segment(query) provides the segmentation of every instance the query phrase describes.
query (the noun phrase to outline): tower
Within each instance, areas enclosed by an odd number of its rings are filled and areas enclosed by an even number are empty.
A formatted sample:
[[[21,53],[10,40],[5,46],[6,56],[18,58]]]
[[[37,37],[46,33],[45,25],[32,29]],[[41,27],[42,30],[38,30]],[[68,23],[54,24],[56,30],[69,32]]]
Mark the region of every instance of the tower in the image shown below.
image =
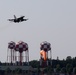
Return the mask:
[[[15,54],[14,56],[15,52],[15,42],[12,41],[8,43],[7,56],[7,62],[14,63],[15,61]]]
[[[51,44],[49,42],[45,41],[41,43],[40,46],[40,66],[44,67],[48,66],[48,56],[49,58],[48,53],[49,51],[50,53],[50,63],[52,66],[52,57],[51,48]]]
[[[18,52],[18,56],[19,55],[18,57],[16,53],[16,62],[18,60],[20,65],[22,65],[25,59],[25,63],[26,61],[29,65],[29,53],[28,48],[28,44],[22,41],[20,41],[16,44],[15,49],[15,51]],[[25,53],[24,55],[22,54]]]

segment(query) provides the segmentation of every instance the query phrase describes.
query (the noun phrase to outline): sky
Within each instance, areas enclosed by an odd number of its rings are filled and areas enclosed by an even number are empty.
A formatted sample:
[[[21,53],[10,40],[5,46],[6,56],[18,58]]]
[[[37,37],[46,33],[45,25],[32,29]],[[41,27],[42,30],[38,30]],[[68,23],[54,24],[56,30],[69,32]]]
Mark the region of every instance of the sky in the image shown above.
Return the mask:
[[[52,58],[56,60],[58,55],[59,59],[66,59],[67,56],[70,56],[75,57],[76,55],[76,0],[0,0],[0,61],[5,62],[7,61],[7,57],[8,43],[11,41],[17,42],[22,41],[27,43],[29,47],[29,59],[32,60],[39,60],[40,58],[40,43],[44,41],[46,41],[50,43],[51,44]],[[29,20],[25,22],[17,23],[9,22],[8,19],[12,19],[15,17],[12,15],[16,15],[16,17],[25,16],[25,18],[28,18]]]

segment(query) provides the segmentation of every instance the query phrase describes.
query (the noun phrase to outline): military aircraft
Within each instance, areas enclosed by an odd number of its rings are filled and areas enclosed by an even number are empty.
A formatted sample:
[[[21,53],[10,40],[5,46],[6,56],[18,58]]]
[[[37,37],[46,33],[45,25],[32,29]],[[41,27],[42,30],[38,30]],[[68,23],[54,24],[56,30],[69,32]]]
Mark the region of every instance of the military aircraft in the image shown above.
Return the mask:
[[[22,16],[18,18],[14,15],[14,19],[7,19],[10,21],[17,23],[24,21],[27,21],[29,19],[24,19],[25,16]]]

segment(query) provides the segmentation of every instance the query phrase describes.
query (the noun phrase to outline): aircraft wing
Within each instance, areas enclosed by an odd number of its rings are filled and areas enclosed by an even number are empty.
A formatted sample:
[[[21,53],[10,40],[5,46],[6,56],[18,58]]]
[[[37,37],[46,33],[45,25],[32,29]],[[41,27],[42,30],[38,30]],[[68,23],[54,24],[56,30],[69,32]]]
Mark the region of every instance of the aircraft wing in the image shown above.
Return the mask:
[[[14,21],[14,19],[7,19],[10,21]]]
[[[22,17],[16,18],[19,20],[23,19],[25,16],[20,16]]]

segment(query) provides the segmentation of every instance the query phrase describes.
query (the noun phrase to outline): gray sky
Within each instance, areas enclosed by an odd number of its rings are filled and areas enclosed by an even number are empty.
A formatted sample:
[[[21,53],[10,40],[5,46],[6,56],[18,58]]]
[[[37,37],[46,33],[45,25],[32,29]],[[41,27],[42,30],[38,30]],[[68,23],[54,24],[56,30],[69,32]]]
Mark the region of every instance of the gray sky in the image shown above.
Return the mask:
[[[52,55],[53,59],[56,59],[58,55],[60,60],[61,59],[65,58],[64,59],[68,56],[70,56],[75,57],[76,55],[76,23],[76,0],[0,0],[0,60],[2,61],[6,61],[7,57],[8,42],[12,41],[17,42],[21,40],[27,43],[28,43],[29,47],[30,56],[30,60],[38,59],[40,58],[39,54],[40,56],[39,50],[40,52],[40,43],[44,41],[49,41],[47,42],[51,43],[52,51]],[[18,17],[22,16],[22,15],[26,17],[24,18],[28,18],[30,19],[26,22],[19,23],[15,23],[7,21],[7,19],[14,18],[13,15],[16,15]]]

